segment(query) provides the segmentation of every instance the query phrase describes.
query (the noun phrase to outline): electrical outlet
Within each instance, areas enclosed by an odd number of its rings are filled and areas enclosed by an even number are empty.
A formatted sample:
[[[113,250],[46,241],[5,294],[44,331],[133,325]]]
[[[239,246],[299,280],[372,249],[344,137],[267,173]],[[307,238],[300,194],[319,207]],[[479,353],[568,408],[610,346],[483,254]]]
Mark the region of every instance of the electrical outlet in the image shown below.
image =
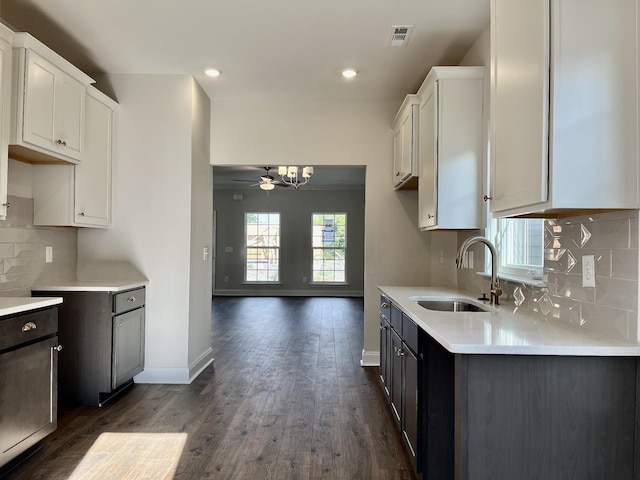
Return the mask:
[[[440,265],[444,265],[444,250],[441,250],[440,253]]]
[[[45,246],[45,263],[52,263],[53,259],[53,247],[51,246]]]
[[[468,267],[469,269],[473,269],[474,267],[474,253],[473,251],[469,251],[467,252],[468,256]]]
[[[582,287],[595,287],[595,260],[594,255],[582,255]]]
[[[306,283],[307,282],[307,278],[308,277],[304,276],[302,278],[302,283]]]
[[[229,282],[230,278],[229,276],[225,276],[224,279],[225,282]]]
[[[207,246],[203,247],[203,261],[207,261],[209,258],[209,247],[205,247]]]

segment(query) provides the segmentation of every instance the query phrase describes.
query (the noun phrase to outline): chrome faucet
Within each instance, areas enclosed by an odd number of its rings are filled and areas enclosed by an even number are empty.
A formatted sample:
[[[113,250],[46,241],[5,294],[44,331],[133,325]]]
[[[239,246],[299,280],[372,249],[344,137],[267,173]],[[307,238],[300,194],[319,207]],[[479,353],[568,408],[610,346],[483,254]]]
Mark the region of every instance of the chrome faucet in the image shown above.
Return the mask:
[[[464,241],[459,250],[456,259],[456,264],[458,269],[462,269],[463,258],[469,247],[475,243],[484,243],[489,248],[491,255],[491,263],[492,267],[491,272],[490,299],[490,305],[499,305],[499,296],[502,295],[502,291],[499,287],[499,280],[497,276],[497,253],[495,247],[487,238],[480,236],[472,236]]]

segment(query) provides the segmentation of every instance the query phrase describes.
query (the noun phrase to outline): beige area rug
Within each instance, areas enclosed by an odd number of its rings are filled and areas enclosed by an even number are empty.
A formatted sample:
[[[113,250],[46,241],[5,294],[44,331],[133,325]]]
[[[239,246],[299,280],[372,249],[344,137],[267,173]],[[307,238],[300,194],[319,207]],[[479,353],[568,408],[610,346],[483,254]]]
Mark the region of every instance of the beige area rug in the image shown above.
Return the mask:
[[[165,480],[173,479],[177,467],[187,438],[187,433],[103,433],[98,438],[68,480],[121,480],[126,479],[137,480],[142,479]]]

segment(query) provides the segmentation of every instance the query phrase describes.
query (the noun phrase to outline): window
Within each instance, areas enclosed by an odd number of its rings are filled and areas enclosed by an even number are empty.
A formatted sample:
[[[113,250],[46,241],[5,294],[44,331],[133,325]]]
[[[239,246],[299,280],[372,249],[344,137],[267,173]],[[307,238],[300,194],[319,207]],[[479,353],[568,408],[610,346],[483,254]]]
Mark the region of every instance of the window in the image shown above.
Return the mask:
[[[279,282],[280,228],[280,213],[245,213],[245,245],[246,249],[245,282]]]
[[[313,254],[312,281],[316,283],[346,283],[346,213],[313,213],[312,218],[312,248]]]
[[[488,237],[495,245],[498,255],[498,271],[499,275],[515,277],[522,279],[541,280],[543,275],[544,255],[543,251],[544,223],[543,219],[527,219],[505,218],[503,219],[491,219],[487,233]],[[490,257],[486,255],[486,271],[490,271]]]

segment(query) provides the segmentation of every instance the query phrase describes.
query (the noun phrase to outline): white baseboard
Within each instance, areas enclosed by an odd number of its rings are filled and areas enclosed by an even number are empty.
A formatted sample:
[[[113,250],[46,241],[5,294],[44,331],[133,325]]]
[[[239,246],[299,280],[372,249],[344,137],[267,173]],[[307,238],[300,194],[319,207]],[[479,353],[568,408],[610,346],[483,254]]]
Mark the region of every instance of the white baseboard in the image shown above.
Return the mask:
[[[285,296],[320,297],[364,297],[364,291],[360,290],[343,290],[325,289],[320,289],[298,290],[258,289],[215,289],[213,296]]]
[[[144,371],[134,377],[134,382],[142,384],[190,384],[189,373],[189,368],[153,368],[145,367]]]
[[[134,382],[141,384],[189,384],[208,366],[214,361],[212,348],[210,347],[201,355],[187,368],[153,368],[145,367],[144,371],[134,377]]]
[[[214,362],[213,353],[212,348],[210,347],[189,366],[190,378],[190,384],[203,370]]]
[[[363,348],[362,352],[361,363],[360,361],[362,367],[372,367],[380,365],[380,352],[376,351],[365,351]]]

